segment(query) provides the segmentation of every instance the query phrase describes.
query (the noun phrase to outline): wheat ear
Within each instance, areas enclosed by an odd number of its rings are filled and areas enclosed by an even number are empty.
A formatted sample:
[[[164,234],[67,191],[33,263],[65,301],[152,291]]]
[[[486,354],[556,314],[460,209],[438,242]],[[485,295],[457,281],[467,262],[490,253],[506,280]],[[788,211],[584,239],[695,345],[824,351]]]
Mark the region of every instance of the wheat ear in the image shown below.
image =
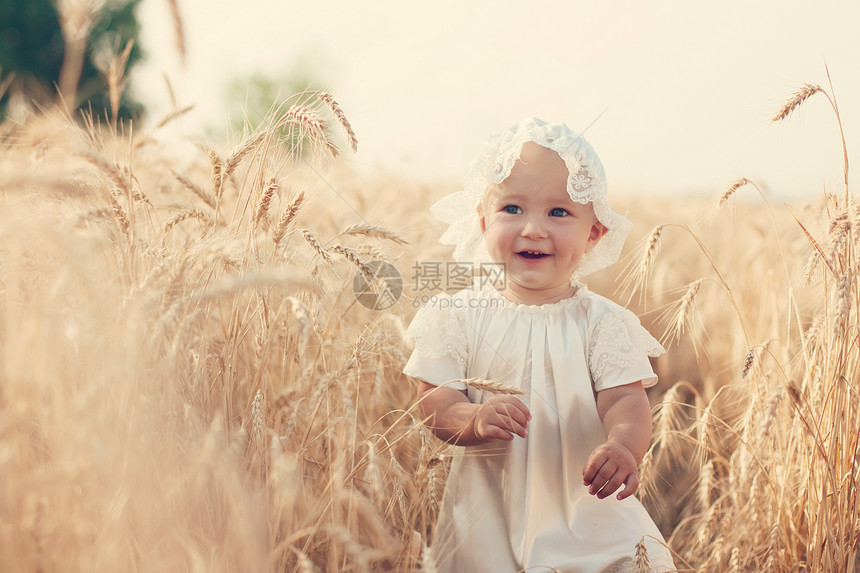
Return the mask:
[[[380,227],[367,224],[353,224],[341,233],[343,234],[352,235],[359,235],[388,240],[400,244],[407,244],[409,243],[395,233]]]
[[[280,216],[272,238],[275,246],[279,244],[285,235],[286,229],[297,213],[300,206],[304,198],[304,192],[300,191],[296,198],[288,204]]]
[[[237,148],[224,164],[222,178],[226,179],[230,177],[241,162],[244,157],[253,150],[261,143],[267,133],[264,131],[248,138]]]
[[[493,381],[476,378],[470,378],[468,379],[458,380],[479,390],[486,391],[496,394],[513,395],[521,395],[525,393],[522,389],[516,387]]]
[[[635,553],[634,557],[636,573],[650,573],[651,571],[650,563],[644,536],[637,543],[635,547]]]
[[[173,170],[172,172],[177,181],[196,195],[207,204],[210,208],[215,209],[216,207],[216,199],[211,195],[182,175]]]
[[[319,99],[327,105],[337,119],[345,133],[349,144],[353,152],[357,152],[358,143],[354,132],[342,109],[330,94],[323,92],[316,92]]]
[[[167,233],[176,225],[192,217],[211,225],[211,218],[203,212],[197,209],[191,208],[180,211],[166,222],[164,232]]]
[[[311,245],[313,248],[320,256],[323,259],[328,263],[332,263],[329,253],[310,231],[306,229],[301,229],[300,232],[307,243]]]
[[[737,190],[739,188],[749,183],[747,179],[742,177],[731,184],[723,194],[719,201],[719,205],[722,206]]]
[[[819,85],[813,84],[805,84],[799,91],[795,92],[792,96],[779,110],[771,119],[771,123],[783,120],[795,109],[803,103],[807,99],[816,93],[823,92],[823,90]]]
[[[272,178],[263,193],[254,217],[253,222],[257,225],[264,216],[265,216],[269,209],[272,197],[279,187],[276,179]]]

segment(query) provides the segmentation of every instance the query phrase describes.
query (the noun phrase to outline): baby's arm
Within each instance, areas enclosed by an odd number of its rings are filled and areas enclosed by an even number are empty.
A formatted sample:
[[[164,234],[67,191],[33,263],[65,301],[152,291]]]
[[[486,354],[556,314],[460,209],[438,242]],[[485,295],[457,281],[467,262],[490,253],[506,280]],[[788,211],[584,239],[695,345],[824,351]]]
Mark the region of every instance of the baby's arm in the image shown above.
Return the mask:
[[[529,410],[520,400],[512,396],[494,396],[482,404],[475,404],[470,402],[465,392],[449,388],[435,386],[420,380],[418,404],[422,417],[427,419],[426,423],[438,438],[453,444],[464,446],[480,444],[492,440],[513,440],[515,435],[526,438],[528,421],[531,417]]]
[[[597,393],[597,408],[607,435],[607,440],[592,452],[583,470],[583,484],[590,486],[589,493],[603,499],[615,492],[620,486],[625,485],[616,498],[620,500],[632,495],[638,487],[638,467],[650,445],[652,427],[650,405],[641,381],[635,383],[605,389]]]

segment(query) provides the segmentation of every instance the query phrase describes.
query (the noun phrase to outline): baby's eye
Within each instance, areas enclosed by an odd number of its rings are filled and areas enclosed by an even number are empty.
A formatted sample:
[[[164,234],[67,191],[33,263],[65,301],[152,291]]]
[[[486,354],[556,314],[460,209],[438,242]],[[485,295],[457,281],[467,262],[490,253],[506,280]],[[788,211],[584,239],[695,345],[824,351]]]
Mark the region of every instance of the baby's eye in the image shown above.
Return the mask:
[[[503,207],[502,211],[512,214],[519,214],[521,211],[520,207],[516,205],[507,205]]]
[[[563,217],[569,214],[565,209],[561,208],[553,208],[550,212],[550,216],[555,217]]]

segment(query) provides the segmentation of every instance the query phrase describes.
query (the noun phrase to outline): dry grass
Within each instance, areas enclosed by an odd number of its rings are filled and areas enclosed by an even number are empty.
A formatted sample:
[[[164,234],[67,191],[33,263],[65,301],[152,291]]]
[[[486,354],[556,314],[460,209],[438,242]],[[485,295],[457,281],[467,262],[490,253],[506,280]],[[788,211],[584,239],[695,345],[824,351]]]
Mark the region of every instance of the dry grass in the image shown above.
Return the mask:
[[[428,189],[386,179],[364,180],[321,164],[334,145],[332,127],[351,136],[334,100],[317,96],[318,109],[282,107],[264,129],[231,146],[210,145],[181,165],[157,145],[159,127],[138,136],[150,142],[139,146],[110,130],[72,126],[50,112],[0,131],[0,420],[0,571],[435,571],[436,558],[429,541],[447,470],[447,452],[415,418],[415,384],[400,373],[410,348],[402,336],[422,291],[409,281],[414,261],[445,261],[450,253],[435,243],[441,229],[426,214],[427,205],[450,189]],[[631,304],[654,334],[668,332],[672,348],[655,363],[662,382],[651,394],[655,404],[655,439],[642,467],[642,497],[679,556],[678,564],[709,571],[846,571],[857,565],[860,528],[858,419],[860,415],[858,330],[857,201],[831,196],[762,217],[762,193],[745,203],[744,191],[759,188],[744,178],[720,196],[723,207],[706,219],[698,215],[714,204],[614,199],[621,212],[629,208],[637,225],[628,246],[629,293],[615,292],[620,265],[593,276],[590,288]],[[393,262],[404,278],[405,293],[394,307],[374,312],[355,302],[352,280],[373,259]],[[489,380],[465,381],[489,392],[507,392]],[[635,567],[648,569],[643,542],[636,552]],[[316,159],[293,149],[310,138]],[[295,139],[274,135],[283,128],[296,130]]]

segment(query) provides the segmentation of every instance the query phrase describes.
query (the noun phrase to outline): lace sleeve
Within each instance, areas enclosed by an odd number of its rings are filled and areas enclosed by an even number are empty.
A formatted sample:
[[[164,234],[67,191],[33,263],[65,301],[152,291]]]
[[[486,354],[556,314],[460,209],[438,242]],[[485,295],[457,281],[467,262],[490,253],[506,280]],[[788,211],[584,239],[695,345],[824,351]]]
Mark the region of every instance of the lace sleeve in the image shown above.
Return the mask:
[[[609,313],[599,319],[592,330],[589,342],[588,358],[590,370],[596,391],[641,380],[646,387],[656,384],[657,378],[647,358],[659,356],[665,352],[659,342],[650,335],[633,313],[625,309]]]
[[[465,374],[468,357],[468,343],[465,335],[463,311],[453,304],[454,300],[448,295],[440,294],[423,306],[415,316],[407,331],[408,336],[414,341],[414,349],[404,369],[404,373],[436,385],[444,384],[453,389],[467,389],[464,383],[451,381],[468,378]]]

